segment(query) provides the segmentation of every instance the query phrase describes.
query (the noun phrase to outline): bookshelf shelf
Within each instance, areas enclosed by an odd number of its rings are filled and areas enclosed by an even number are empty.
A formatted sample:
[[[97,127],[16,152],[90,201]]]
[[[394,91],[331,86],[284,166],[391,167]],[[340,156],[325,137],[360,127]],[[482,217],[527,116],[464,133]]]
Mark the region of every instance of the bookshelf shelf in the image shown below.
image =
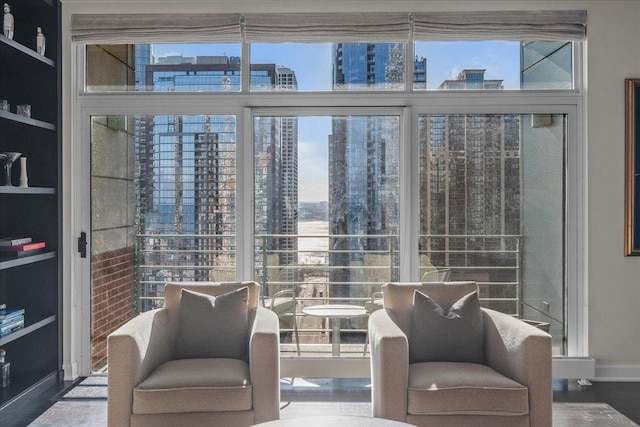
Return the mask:
[[[29,194],[33,195],[40,194],[56,194],[56,189],[47,187],[34,187],[0,186],[0,194]]]
[[[52,252],[47,252],[24,257],[20,258],[12,259],[6,259],[0,260],[0,270],[3,270],[30,264],[35,263],[56,257],[56,251],[50,251]]]
[[[0,118],[16,122],[49,130],[55,130],[55,125],[47,122],[24,116],[19,115],[11,112],[4,111],[0,111]]]
[[[56,321],[56,315],[51,315],[42,320],[18,330],[4,337],[0,338],[0,346],[7,344],[31,333],[52,323]]]
[[[2,43],[35,60],[43,63],[51,67],[55,67],[55,62],[45,56],[39,54],[35,51],[13,40],[8,38],[3,35],[0,35],[0,43]]]

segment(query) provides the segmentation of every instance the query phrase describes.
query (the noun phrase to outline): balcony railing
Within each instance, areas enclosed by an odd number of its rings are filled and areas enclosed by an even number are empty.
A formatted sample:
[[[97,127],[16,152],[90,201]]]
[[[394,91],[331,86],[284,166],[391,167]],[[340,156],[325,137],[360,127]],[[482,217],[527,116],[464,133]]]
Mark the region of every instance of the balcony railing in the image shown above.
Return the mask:
[[[296,351],[299,345],[305,353],[329,352],[331,326],[325,319],[306,316],[301,312],[303,308],[311,305],[335,303],[365,306],[368,312],[380,307],[379,292],[383,283],[399,280],[398,235],[353,235],[271,234],[255,236],[254,279],[262,285],[264,306],[271,307],[270,297],[288,289],[289,306],[283,308],[273,307],[281,315],[281,331],[283,335],[283,351]],[[423,235],[419,239],[420,275],[422,281],[448,281],[473,280],[479,284],[481,301],[484,306],[519,316],[521,289],[521,235]],[[140,312],[163,305],[163,285],[169,281],[235,281],[235,235],[203,235],[148,234],[137,236],[137,301]],[[361,352],[365,337],[367,316],[340,322],[345,351]],[[287,302],[279,298],[278,303]]]

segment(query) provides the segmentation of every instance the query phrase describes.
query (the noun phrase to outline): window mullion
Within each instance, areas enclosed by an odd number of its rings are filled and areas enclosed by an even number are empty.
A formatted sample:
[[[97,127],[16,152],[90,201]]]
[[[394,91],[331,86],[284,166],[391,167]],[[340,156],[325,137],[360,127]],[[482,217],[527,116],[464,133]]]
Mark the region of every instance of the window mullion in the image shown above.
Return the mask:
[[[250,75],[251,77],[250,68],[250,63],[251,47],[249,43],[244,42],[242,43],[241,66],[241,92],[246,94],[250,92]]]
[[[406,44],[405,51],[405,77],[406,91],[410,93],[414,92],[414,73],[415,63],[414,59],[415,57],[414,50],[414,45],[413,40],[410,39]]]

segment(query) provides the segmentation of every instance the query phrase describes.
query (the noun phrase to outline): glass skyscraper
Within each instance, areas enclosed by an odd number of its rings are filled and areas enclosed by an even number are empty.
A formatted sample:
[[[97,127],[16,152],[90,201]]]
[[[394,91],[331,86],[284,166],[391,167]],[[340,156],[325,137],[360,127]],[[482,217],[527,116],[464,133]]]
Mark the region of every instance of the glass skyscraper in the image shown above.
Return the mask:
[[[329,234],[333,236],[329,243],[330,265],[344,267],[332,269],[329,281],[334,284],[350,284],[346,286],[332,286],[331,297],[368,297],[373,287],[367,282],[365,270],[356,268],[367,264],[365,257],[384,254],[391,269],[386,280],[398,280],[396,252],[398,225],[398,184],[399,144],[392,135],[396,135],[400,125],[397,117],[360,116],[346,119],[337,117],[332,120],[332,133],[329,139]],[[333,46],[333,71],[332,82],[334,90],[378,90],[401,89],[405,88],[405,54],[404,43],[340,43]],[[416,83],[419,87],[426,83],[426,58],[416,58],[413,63]]]
[[[148,236],[137,250],[141,265],[167,266],[165,268],[141,269],[138,280],[148,285],[140,287],[145,297],[159,296],[164,283],[172,280],[235,280],[235,265],[236,117],[231,115],[157,115],[136,118],[138,177],[137,236]],[[261,147],[256,147],[256,158],[262,158],[277,170],[255,174],[256,193],[266,195],[256,202],[256,233],[278,236],[269,241],[270,248],[279,253],[280,263],[284,265],[297,262],[297,238],[281,237],[288,234],[297,235],[298,172],[297,167],[297,118],[267,117],[255,125],[264,132]],[[221,56],[188,57],[172,56],[154,62],[149,45],[137,45],[136,50],[138,67],[145,72],[136,72],[137,90],[181,92],[209,91],[240,91],[240,58]],[[252,66],[252,88],[272,87],[296,90],[297,84],[294,71],[274,64],[257,64]],[[179,254],[165,255],[163,248],[178,248]]]

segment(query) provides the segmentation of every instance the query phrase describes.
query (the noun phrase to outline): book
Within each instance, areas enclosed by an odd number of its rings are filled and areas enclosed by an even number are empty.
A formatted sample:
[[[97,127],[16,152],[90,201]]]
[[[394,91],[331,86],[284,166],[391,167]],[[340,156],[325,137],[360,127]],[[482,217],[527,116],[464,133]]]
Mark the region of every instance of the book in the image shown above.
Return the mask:
[[[19,317],[24,315],[25,311],[24,309],[7,309],[5,305],[5,308],[1,308],[1,307],[0,305],[0,321],[3,321],[8,320],[15,317]]]
[[[0,326],[0,331],[12,330],[24,325],[24,318],[21,318],[21,319],[11,323],[4,325]]]
[[[17,322],[17,323],[6,328],[0,328],[0,338],[8,335],[20,329],[24,328],[24,321],[20,321],[22,322]]]
[[[21,244],[9,246],[0,246],[0,251],[29,251],[37,249],[41,249],[46,246],[45,242],[30,242],[32,243]]]
[[[0,247],[8,246],[12,246],[28,244],[32,242],[32,238],[30,237],[3,237],[5,238],[0,238]]]
[[[5,329],[13,326],[18,323],[23,322],[24,322],[24,318],[23,314],[18,316],[12,317],[2,321],[0,321],[0,329]]]

